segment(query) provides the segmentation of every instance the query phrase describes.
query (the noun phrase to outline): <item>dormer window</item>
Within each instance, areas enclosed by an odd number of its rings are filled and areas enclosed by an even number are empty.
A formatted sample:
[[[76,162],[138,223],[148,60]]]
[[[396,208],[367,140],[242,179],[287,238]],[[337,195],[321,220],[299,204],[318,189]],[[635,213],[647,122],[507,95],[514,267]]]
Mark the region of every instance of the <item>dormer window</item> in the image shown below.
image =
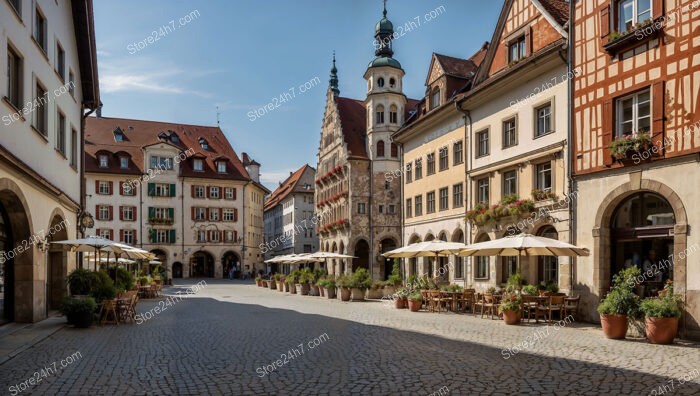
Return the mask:
[[[173,143],[179,143],[179,137],[174,133],[173,132],[170,136],[170,141]]]
[[[129,167],[129,158],[124,156],[120,157],[120,168],[123,169],[128,169]]]
[[[108,156],[104,154],[98,156],[99,166],[101,168],[106,168],[109,166],[108,161]]]
[[[193,167],[194,171],[201,172],[203,172],[203,160],[201,159],[194,159],[193,163]]]
[[[124,134],[122,130],[118,127],[114,130],[114,138],[116,142],[120,142],[124,141]]]
[[[217,169],[218,173],[227,173],[227,169],[226,162],[222,161],[218,161],[220,162],[217,162]]]
[[[201,137],[200,136],[199,141],[198,139],[200,145],[203,150],[209,150],[209,148],[210,148],[208,143],[207,140]]]
[[[431,110],[440,106],[440,88],[436,88],[432,91],[430,99],[430,104]]]
[[[525,35],[523,35],[513,41],[509,44],[508,51],[508,62],[511,63],[516,62],[522,59],[526,56],[526,44]]]

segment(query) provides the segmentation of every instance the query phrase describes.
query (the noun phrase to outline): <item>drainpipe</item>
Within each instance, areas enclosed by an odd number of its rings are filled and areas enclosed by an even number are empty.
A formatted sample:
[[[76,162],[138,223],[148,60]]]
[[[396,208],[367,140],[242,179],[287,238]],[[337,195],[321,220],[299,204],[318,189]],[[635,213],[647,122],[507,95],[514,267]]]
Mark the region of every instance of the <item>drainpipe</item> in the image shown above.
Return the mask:
[[[184,267],[185,237],[185,202],[184,204],[185,188],[184,177],[181,177],[181,222],[182,226],[181,227],[182,231],[181,236],[181,253],[180,251],[181,256],[179,261],[182,263],[182,267]],[[170,280],[172,281],[172,262],[170,268],[170,276],[171,274]],[[167,267],[166,269],[166,276],[167,274]]]
[[[574,46],[575,42],[575,1],[569,1],[569,13],[570,17],[569,21],[568,42],[568,60],[567,64],[568,72],[568,107],[567,112],[568,116],[567,129],[567,170],[569,201],[568,215],[569,217],[569,243],[576,245],[576,217],[575,204],[573,198],[576,190],[573,176],[574,154],[573,137],[574,121],[574,102],[575,76],[574,72],[575,68],[574,64],[575,60]],[[571,256],[569,264],[569,282],[570,280],[569,294],[573,296],[574,284],[574,266],[575,258]]]
[[[404,181],[405,176],[404,169],[403,144],[397,142],[399,150],[399,157],[400,165],[399,174],[404,176],[399,178],[400,188],[400,196],[399,209],[401,214],[400,221],[400,246],[405,246],[404,236],[405,222],[405,206],[404,208],[405,200]],[[406,273],[406,269],[405,260],[401,260],[399,265],[404,267],[401,268],[401,272],[404,276],[404,279],[407,279]]]
[[[373,204],[372,200],[373,196],[373,161],[369,160],[369,200],[368,204],[369,208],[369,247],[370,251],[369,264],[369,270],[371,278],[374,279],[373,273],[373,269],[375,257],[374,245],[373,243],[374,239],[373,234]]]
[[[472,204],[472,194],[471,190],[472,188],[471,177],[469,176],[469,171],[471,168],[471,138],[470,140],[472,126],[473,122],[469,111],[462,109],[459,102],[455,101],[455,108],[464,115],[464,143],[466,147],[465,176],[466,190],[468,201],[465,205],[465,209],[464,220],[466,217],[466,212]],[[471,233],[473,228],[467,226],[466,219],[465,221],[465,237],[467,240],[463,243],[471,243],[472,237]],[[468,261],[470,265],[465,266],[469,269],[469,274],[471,277],[471,258],[467,257],[464,261]],[[463,268],[464,286],[466,289],[467,283],[467,273]],[[469,123],[467,125],[467,119]]]
[[[82,115],[80,125],[80,140],[79,153],[75,153],[80,156],[79,173],[80,181],[79,179],[80,189],[80,206],[76,221],[76,235],[80,235],[81,239],[85,237],[85,231],[81,224],[81,217],[86,211],[86,191],[85,168],[85,146],[84,142],[85,138],[85,134],[86,118],[92,114],[96,109],[90,108],[89,112],[85,113],[86,108],[85,105],[81,105],[81,113]],[[82,268],[83,260],[83,256],[80,251],[76,256],[76,268]]]
[[[242,221],[242,231],[241,254],[241,268],[245,268],[247,262],[246,255],[246,232],[245,225],[246,217],[245,213],[246,203],[246,188],[250,181],[244,183],[242,191],[242,217],[241,215]],[[256,271],[254,264],[252,267],[254,272]]]

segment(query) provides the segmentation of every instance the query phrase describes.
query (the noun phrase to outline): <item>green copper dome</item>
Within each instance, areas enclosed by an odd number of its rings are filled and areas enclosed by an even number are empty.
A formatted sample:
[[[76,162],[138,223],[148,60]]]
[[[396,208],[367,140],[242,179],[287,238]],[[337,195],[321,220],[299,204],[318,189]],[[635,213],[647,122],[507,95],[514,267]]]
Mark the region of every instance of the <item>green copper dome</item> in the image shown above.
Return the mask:
[[[392,34],[393,32],[393,25],[391,21],[385,16],[376,24],[375,28],[375,32],[379,32]]]
[[[373,60],[372,60],[368,66],[369,67],[385,67],[383,66],[393,67],[398,69],[402,69],[401,65],[398,61],[393,58],[389,57],[378,57]]]

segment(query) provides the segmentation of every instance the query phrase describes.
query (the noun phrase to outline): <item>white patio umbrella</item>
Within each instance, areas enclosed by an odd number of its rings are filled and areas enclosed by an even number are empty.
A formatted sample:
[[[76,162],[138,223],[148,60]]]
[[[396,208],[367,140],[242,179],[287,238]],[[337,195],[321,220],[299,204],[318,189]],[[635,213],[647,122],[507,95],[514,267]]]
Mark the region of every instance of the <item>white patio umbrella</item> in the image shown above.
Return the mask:
[[[467,245],[457,242],[447,242],[439,240],[431,240],[433,241],[420,242],[398,248],[382,254],[384,257],[391,258],[403,258],[426,257],[432,257],[456,255],[458,253],[463,249],[467,248]]]
[[[69,246],[70,250],[73,252],[95,252],[95,270],[97,265],[97,252],[121,253],[125,250],[117,245],[119,244],[108,239],[97,236],[89,236],[85,238],[51,242],[51,243]]]
[[[494,240],[474,244],[470,245],[458,252],[458,255],[467,257],[474,256],[517,256],[521,257],[536,256],[587,256],[590,254],[588,249],[575,246],[559,240],[527,234],[518,234]]]

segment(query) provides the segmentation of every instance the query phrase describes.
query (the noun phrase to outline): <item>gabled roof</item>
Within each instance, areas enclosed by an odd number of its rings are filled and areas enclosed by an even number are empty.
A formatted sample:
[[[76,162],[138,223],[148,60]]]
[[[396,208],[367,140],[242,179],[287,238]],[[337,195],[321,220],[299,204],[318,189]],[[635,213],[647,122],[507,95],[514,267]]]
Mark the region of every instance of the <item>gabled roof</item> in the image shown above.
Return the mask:
[[[569,8],[570,6],[568,1],[560,0],[539,0],[533,2],[537,7],[538,3],[542,6],[544,13],[548,14],[555,20],[558,25],[562,26],[566,25],[569,19]]]
[[[475,70],[476,66],[471,60],[458,58],[453,57],[436,53],[434,53],[434,58],[442,67],[445,73],[445,74],[456,77],[461,78],[467,78],[471,72]]]
[[[309,170],[315,173],[315,169],[306,164],[293,173],[283,182],[280,185],[266,200],[264,204],[264,212],[274,207],[292,193],[297,192],[314,193],[313,183],[310,189],[303,189],[303,186],[299,186],[299,182],[306,171]]]
[[[147,171],[143,148],[161,143],[169,145],[183,152],[190,152],[189,156],[205,159],[203,172],[194,172],[192,157],[180,162],[180,176],[202,178],[238,180],[250,180],[249,175],[221,129],[217,127],[201,126],[151,121],[113,118],[87,117],[85,129],[85,172],[120,174],[143,174]],[[108,168],[100,168],[96,154],[106,152],[114,154],[125,151],[131,158],[129,169],[120,169],[117,157],[110,159]],[[213,159],[221,156],[226,157],[230,165],[225,174],[218,173]],[[178,140],[174,142],[160,139],[159,134],[168,131],[176,132]],[[115,141],[113,132],[118,126],[128,139],[120,142]],[[199,137],[204,137],[208,142],[210,150],[203,150],[198,141]]]
[[[335,99],[338,111],[343,137],[348,149],[350,157],[363,158],[368,158],[366,150],[366,113],[363,101],[342,97],[336,97]]]

